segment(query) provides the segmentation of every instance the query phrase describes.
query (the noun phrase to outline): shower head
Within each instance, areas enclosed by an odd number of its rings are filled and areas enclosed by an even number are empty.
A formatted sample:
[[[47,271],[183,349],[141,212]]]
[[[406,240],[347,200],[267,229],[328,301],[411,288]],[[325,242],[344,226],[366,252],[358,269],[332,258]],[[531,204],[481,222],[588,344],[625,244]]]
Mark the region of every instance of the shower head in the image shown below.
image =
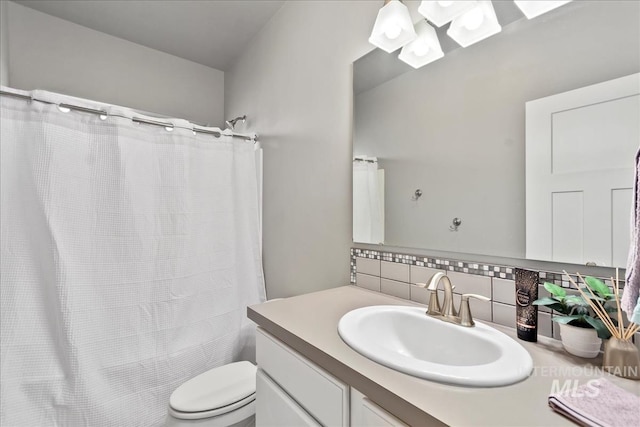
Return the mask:
[[[234,129],[236,124],[238,121],[242,121],[244,124],[246,121],[246,115],[244,115],[235,118],[231,120],[226,120],[225,122],[228,128],[232,130]]]

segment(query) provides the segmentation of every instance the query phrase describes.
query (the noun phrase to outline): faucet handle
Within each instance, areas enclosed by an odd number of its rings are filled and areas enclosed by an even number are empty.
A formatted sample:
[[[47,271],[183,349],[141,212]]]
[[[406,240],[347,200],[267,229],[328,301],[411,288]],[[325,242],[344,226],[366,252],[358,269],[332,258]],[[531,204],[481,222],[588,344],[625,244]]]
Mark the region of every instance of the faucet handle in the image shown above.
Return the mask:
[[[426,288],[429,292],[429,297],[428,308],[427,313],[434,314],[441,314],[441,309],[438,296],[437,294],[437,290],[434,290],[428,287],[430,285],[426,283],[415,283],[413,284],[421,288]]]
[[[440,305],[438,296],[437,291],[431,290],[429,290],[429,294],[430,293],[428,306],[427,313],[433,315],[438,314],[442,314],[441,306]]]
[[[485,296],[477,294],[463,294],[462,296],[462,300],[467,300],[467,302],[469,298],[474,298],[483,301],[490,301],[491,299]]]
[[[483,301],[490,301],[490,298],[481,295],[475,294],[463,294],[460,305],[460,323],[462,326],[471,327],[475,325],[472,316],[469,303],[469,298],[474,298]]]

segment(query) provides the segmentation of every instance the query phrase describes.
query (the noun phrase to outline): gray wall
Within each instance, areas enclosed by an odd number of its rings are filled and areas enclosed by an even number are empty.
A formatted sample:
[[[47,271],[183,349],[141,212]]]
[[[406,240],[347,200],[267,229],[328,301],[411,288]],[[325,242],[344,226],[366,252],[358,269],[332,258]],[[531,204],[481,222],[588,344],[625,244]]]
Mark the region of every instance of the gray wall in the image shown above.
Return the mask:
[[[224,125],[224,73],[220,71],[86,28],[70,22],[9,2],[8,6],[9,52],[9,79],[12,87],[28,90],[42,89],[119,105],[217,126]]]
[[[349,283],[349,250],[351,243],[351,200],[352,62],[371,49],[367,41],[381,1],[356,1],[288,1],[255,38],[234,67],[226,75],[225,92],[225,109],[229,117],[247,113],[250,122],[246,124],[259,132],[264,149],[264,262],[268,296],[272,298],[304,293]]]
[[[0,0],[0,85],[5,86],[9,86],[8,75],[8,24],[7,14],[8,4],[6,0]]]
[[[389,245],[522,258],[525,254],[525,102],[640,71],[640,2],[592,2],[572,2],[552,13],[530,21],[523,19],[504,28],[503,32],[468,48],[450,52],[442,59],[413,72],[407,73],[357,96],[355,100],[355,127],[354,154],[380,157],[386,180],[385,241]],[[452,217],[462,217],[463,223],[458,232],[449,232]],[[417,203],[409,200],[417,187],[425,193]]]

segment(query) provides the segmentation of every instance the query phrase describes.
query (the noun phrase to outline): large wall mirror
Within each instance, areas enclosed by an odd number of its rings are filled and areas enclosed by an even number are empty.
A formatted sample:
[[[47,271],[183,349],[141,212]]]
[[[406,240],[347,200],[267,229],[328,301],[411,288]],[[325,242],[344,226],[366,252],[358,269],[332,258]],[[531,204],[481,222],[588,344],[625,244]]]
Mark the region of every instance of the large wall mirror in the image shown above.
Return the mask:
[[[575,1],[531,20],[526,19],[511,1],[492,1],[503,31],[464,49],[446,36],[446,25],[436,30],[446,56],[417,70],[397,60],[398,52],[389,54],[377,49],[354,62],[354,241],[398,247],[527,259],[525,155],[526,107],[528,102],[631,75],[640,72],[640,1]],[[639,144],[640,117],[625,121],[636,139],[634,147],[620,151],[618,160],[628,171],[628,187],[632,187],[634,155]],[[628,232],[630,193],[615,195],[622,200],[611,220],[618,234]],[[618,254],[614,257],[593,260],[577,257],[562,260],[536,253],[532,258],[573,263],[595,262],[599,265],[624,267],[624,255]],[[561,199],[563,212],[574,210],[577,218],[584,208],[569,197]],[[613,138],[583,152],[597,154],[615,142]],[[414,16],[420,2],[404,1]],[[639,106],[640,96],[631,99],[632,109]],[[598,159],[590,159],[580,164],[598,164]],[[596,233],[585,225],[585,234]],[[570,117],[562,123],[570,125]]]

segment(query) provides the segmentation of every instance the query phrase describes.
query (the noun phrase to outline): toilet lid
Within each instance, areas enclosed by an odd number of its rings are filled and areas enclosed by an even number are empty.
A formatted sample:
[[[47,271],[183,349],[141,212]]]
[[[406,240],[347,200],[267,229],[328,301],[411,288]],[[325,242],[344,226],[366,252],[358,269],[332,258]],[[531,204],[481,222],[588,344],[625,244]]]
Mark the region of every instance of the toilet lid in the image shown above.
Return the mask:
[[[170,398],[170,406],[177,411],[184,412],[199,412],[206,411],[227,406],[246,398],[254,393],[256,389],[256,366],[249,362],[243,361],[233,363],[212,369],[191,379],[180,386],[173,392]]]

